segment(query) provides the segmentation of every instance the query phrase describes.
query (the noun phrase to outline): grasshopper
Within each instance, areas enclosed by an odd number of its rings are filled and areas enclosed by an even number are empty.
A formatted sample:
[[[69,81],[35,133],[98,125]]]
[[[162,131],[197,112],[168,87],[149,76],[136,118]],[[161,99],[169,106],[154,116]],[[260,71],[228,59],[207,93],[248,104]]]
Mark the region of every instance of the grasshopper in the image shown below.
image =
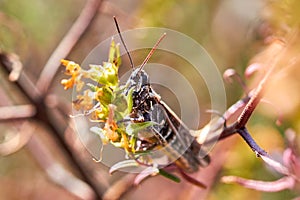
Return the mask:
[[[210,159],[208,155],[202,157],[202,155],[206,153],[201,151],[201,146],[188,128],[170,108],[161,99],[159,95],[155,92],[151,86],[149,76],[143,69],[143,68],[161,41],[165,36],[165,34],[159,39],[147,56],[142,64],[139,68],[134,68],[130,54],[123,39],[116,19],[114,18],[117,29],[121,40],[127,52],[133,71],[126,84],[125,94],[128,95],[129,91],[133,91],[132,93],[133,107],[130,116],[133,121],[142,122],[147,122],[149,121],[155,124],[148,128],[153,134],[143,137],[143,134],[138,135],[139,141],[136,151],[147,151],[163,147],[167,157],[174,161],[176,166],[185,172],[191,173],[198,171],[199,167],[209,165]]]
[[[85,115],[90,115],[91,121],[102,123],[102,127],[91,127],[92,131],[98,134],[101,138],[103,143],[110,143],[125,150],[128,156],[141,165],[148,166],[154,166],[158,168],[165,168],[169,166],[176,166],[179,170],[186,178],[186,173],[190,173],[198,171],[199,167],[208,165],[210,161],[209,157],[201,148],[201,144],[196,141],[196,137],[192,135],[192,132],[168,106],[152,88],[148,74],[143,69],[143,68],[159,44],[166,35],[162,35],[139,68],[135,68],[130,54],[122,37],[116,18],[114,17],[115,23],[121,40],[128,55],[133,71],[130,76],[125,85],[119,85],[118,74],[118,68],[121,64],[119,47],[112,39],[108,62],[104,62],[102,66],[94,65],[90,65],[90,70],[84,70],[77,64],[71,61],[62,60],[62,64],[66,67],[66,73],[72,77],[67,80],[65,79],[61,82],[67,90],[76,85],[79,92],[85,83],[80,79],[88,78],[96,82],[98,85],[87,85],[92,89],[84,91],[84,95],[79,95],[73,103],[76,109],[83,109]],[[167,162],[156,162],[155,151],[167,158]],[[201,187],[206,187],[202,183],[192,180],[190,176],[188,180]],[[98,102],[93,106],[93,101]]]

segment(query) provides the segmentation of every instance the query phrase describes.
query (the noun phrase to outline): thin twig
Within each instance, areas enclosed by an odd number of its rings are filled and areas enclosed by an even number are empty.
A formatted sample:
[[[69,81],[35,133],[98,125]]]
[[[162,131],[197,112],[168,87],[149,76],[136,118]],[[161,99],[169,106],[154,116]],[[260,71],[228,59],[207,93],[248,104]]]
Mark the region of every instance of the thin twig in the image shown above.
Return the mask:
[[[266,74],[262,79],[254,90],[254,91],[249,93],[249,96],[239,101],[228,109],[224,115],[225,120],[228,120],[230,118],[240,110],[240,108],[244,107],[241,113],[238,118],[234,123],[229,126],[225,125],[221,133],[212,133],[206,138],[208,139],[204,142],[208,144],[212,142],[216,142],[218,140],[224,139],[238,132],[241,136],[256,154],[258,156],[262,156],[269,157],[267,153],[261,148],[257,144],[248,132],[245,127],[247,123],[254,111],[260,101],[261,101],[267,82],[275,69],[276,66],[279,62],[286,49],[282,41],[275,41],[269,48],[273,51],[269,58],[266,62],[268,65],[268,70]]]
[[[245,179],[240,177],[232,176],[225,176],[224,178],[223,176],[221,181],[225,183],[236,183],[243,186],[247,188],[254,189],[259,191],[272,192],[276,192],[281,191],[285,189],[293,189],[295,185],[295,180],[291,177],[284,177],[278,180],[274,181],[265,181],[253,180]]]
[[[1,113],[0,117],[0,121],[3,120],[8,120],[24,118],[28,118],[33,117],[36,113],[36,107],[30,104],[28,105],[22,105],[8,106],[0,107],[0,113]]]
[[[249,89],[246,84],[245,82],[239,74],[234,69],[230,68],[231,69],[227,69],[223,74],[223,76],[224,80],[230,83],[234,82],[233,81],[234,78],[240,85],[246,94],[250,93],[249,92]]]
[[[103,0],[88,0],[86,4],[81,13],[73,25],[60,43],[49,58],[46,64],[41,73],[36,85],[38,89],[43,96],[47,92],[54,77],[60,65],[60,60],[68,55],[77,42],[78,40],[85,31],[92,20],[96,14],[102,1]]]
[[[238,132],[243,138],[247,143],[251,149],[255,152],[257,156],[267,156],[267,154],[255,141],[251,136],[246,128],[245,127],[240,129],[239,128]]]
[[[197,141],[201,144],[205,143],[206,145],[217,142],[218,140],[222,140],[236,133],[238,132],[236,131],[235,126],[229,125],[231,126],[227,126],[227,122],[230,121],[234,120],[233,118],[237,117],[242,111],[243,110],[250,99],[248,96],[238,101],[230,107],[227,110],[223,115],[223,118],[220,118],[214,125],[208,124],[210,132],[205,135],[207,136],[203,136],[203,132],[206,127],[195,132],[196,137],[198,135]],[[222,132],[215,131],[214,127],[218,127],[222,128]]]
[[[285,52],[286,48],[284,48],[284,43],[283,45],[282,41],[277,40],[279,41],[275,41],[274,45],[278,45],[277,49],[272,53],[275,54],[270,56],[269,68],[266,75],[263,78],[260,82],[256,89],[255,89],[251,98],[245,107],[243,111],[239,117],[235,125],[234,125],[236,129],[239,129],[244,127],[247,123],[251,116],[261,99],[263,95],[264,89],[265,91],[265,86],[270,77],[279,61],[282,57],[283,53]]]
[[[282,41],[275,41],[274,45],[276,45],[273,54],[270,56],[268,64],[269,64],[269,69],[267,73],[259,83],[259,85],[254,90],[254,91],[249,93],[249,95],[232,106],[225,112],[224,117],[227,120],[231,118],[232,116],[236,114],[243,108],[241,113],[238,118],[233,124],[229,126],[224,128],[221,134],[211,137],[210,137],[208,142],[216,141],[216,139],[224,139],[238,132],[238,130],[243,129],[252,115],[259,102],[261,101],[267,82],[270,78],[270,77],[283,54],[285,49]],[[276,58],[274,58],[276,54]]]

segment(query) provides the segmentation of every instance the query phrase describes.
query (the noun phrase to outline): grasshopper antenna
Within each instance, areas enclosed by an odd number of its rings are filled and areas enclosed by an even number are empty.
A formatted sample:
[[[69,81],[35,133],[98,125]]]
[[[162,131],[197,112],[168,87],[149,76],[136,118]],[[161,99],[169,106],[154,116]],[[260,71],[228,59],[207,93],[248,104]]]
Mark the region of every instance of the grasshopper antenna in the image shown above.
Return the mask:
[[[164,33],[159,39],[149,53],[141,65],[139,71],[140,72],[148,61],[153,54],[154,52],[157,48],[160,43],[164,38],[166,35],[166,33]]]
[[[119,26],[117,20],[115,16],[113,16],[113,17],[117,30],[122,43],[126,51],[130,61],[131,68],[134,69],[134,65],[129,51],[128,50],[126,45],[121,34]]]

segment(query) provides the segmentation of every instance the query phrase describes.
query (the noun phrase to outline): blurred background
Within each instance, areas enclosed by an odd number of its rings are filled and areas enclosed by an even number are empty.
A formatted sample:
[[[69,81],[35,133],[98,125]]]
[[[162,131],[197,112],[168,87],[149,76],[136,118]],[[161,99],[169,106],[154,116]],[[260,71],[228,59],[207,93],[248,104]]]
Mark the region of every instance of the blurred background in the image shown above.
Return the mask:
[[[112,18],[115,14],[122,30],[146,27],[164,27],[184,33],[195,40],[205,48],[217,65],[222,73],[229,68],[234,68],[242,77],[248,65],[255,63],[265,66],[258,74],[246,80],[250,89],[255,88],[270,63],[277,57],[276,69],[268,82],[264,100],[255,111],[247,127],[260,146],[279,159],[286,146],[284,134],[287,128],[294,129],[298,137],[296,141],[299,146],[300,120],[300,95],[299,40],[300,2],[295,0],[255,0],[251,1],[241,0],[194,0],[180,1],[176,0],[130,1],[113,0],[109,1],[91,0],[87,1],[81,0],[40,1],[0,0],[0,51],[1,55],[0,82],[0,199],[115,199],[122,195],[121,199],[200,199],[218,200],[233,199],[292,199],[299,195],[297,189],[271,193],[255,191],[233,184],[220,183],[221,176],[230,175],[269,181],[279,179],[281,175],[268,167],[257,157],[239,136],[233,136],[218,143],[212,153],[212,164],[192,176],[209,185],[207,190],[200,189],[183,180],[178,184],[159,176],[149,178],[136,187],[127,187],[132,184],[133,176],[120,173],[109,175],[107,167],[93,161],[91,156],[77,137],[73,122],[69,117],[71,113],[71,91],[64,91],[59,81],[65,77],[63,67],[59,67],[59,59],[66,58],[81,63],[90,51],[99,43],[117,33]],[[172,66],[184,74],[197,92],[202,111],[210,104],[209,96],[203,82],[192,77],[193,73],[179,68],[185,64],[158,53],[153,58]],[[237,82],[225,83],[228,107],[244,96],[244,92]],[[158,88],[159,92],[176,112],[177,103],[168,92]],[[278,51],[273,49],[272,42],[274,38],[285,41],[285,47]],[[133,56],[136,63],[140,63],[146,54],[135,52]],[[208,119],[205,113],[201,113],[204,119],[199,128],[205,125]],[[129,67],[128,60],[124,58],[124,66]],[[63,48],[58,46],[63,39]],[[275,123],[281,118],[281,124]],[[54,51],[59,47],[61,51]]]

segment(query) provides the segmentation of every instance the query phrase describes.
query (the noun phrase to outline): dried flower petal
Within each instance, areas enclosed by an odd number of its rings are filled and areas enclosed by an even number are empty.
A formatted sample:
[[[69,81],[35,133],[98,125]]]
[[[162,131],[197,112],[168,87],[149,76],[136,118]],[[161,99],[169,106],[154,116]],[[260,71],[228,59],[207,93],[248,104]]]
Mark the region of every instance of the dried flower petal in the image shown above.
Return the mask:
[[[155,167],[147,167],[147,168],[137,175],[137,176],[134,181],[134,184],[137,185],[142,181],[148,177],[151,176],[155,175],[159,173],[159,169]]]
[[[61,83],[64,87],[65,91],[66,90],[73,87],[75,84],[79,84],[79,87],[76,89],[78,90],[82,88],[83,82],[80,82],[81,67],[76,63],[75,62],[62,59],[61,62],[61,64],[65,66],[66,68],[65,74],[70,75],[71,75],[71,78],[69,79],[63,79],[61,82]]]
[[[262,69],[262,65],[259,63],[254,63],[250,65],[246,68],[245,73],[244,73],[246,78],[250,78],[253,74],[261,69]]]
[[[123,160],[125,161],[121,161],[117,163],[110,168],[109,173],[112,174],[114,172],[123,168],[133,167],[137,167],[139,166],[137,162],[134,160]]]
[[[77,110],[83,109],[81,110],[87,111],[93,108],[94,105],[93,104],[92,92],[89,90],[85,90],[84,93],[84,95],[79,95],[78,94],[77,99],[72,102],[73,103],[73,107]]]
[[[240,177],[232,176],[226,176],[222,177],[221,181],[228,184],[229,183],[235,183],[247,188],[256,190],[260,191],[271,192],[276,192],[281,191],[287,189],[293,189],[295,185],[295,180],[291,177],[287,176],[275,181],[260,181],[256,180],[246,179]]]

